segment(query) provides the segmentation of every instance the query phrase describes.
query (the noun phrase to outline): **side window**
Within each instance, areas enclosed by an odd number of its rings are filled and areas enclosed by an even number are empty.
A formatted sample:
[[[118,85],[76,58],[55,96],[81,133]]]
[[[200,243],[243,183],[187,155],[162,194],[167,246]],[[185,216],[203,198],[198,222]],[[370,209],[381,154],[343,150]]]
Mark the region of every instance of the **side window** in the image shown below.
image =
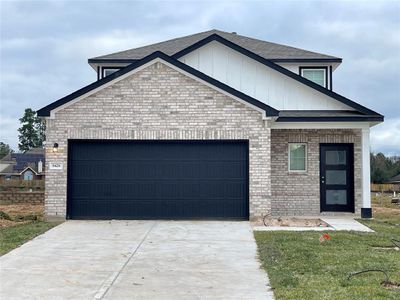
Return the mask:
[[[289,171],[292,172],[305,172],[307,169],[307,145],[304,143],[289,143],[288,148],[288,157]]]

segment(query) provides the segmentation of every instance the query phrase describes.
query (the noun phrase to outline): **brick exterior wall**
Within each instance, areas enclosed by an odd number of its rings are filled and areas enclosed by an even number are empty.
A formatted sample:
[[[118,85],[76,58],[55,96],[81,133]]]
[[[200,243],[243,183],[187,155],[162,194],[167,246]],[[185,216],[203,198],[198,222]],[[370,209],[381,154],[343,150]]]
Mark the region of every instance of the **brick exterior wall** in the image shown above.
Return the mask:
[[[162,63],[158,62],[84,99],[74,103],[57,112],[54,119],[47,119],[46,137],[47,141],[46,158],[46,183],[45,206],[47,217],[66,217],[67,154],[68,139],[171,139],[175,140],[186,139],[204,140],[209,139],[249,139],[249,184],[250,217],[255,218],[270,209],[270,130],[259,112],[191,78],[184,75]],[[63,163],[63,170],[50,170],[48,165],[53,162]],[[59,143],[59,150],[56,154],[51,151],[53,143]]]
[[[4,191],[0,192],[0,205],[19,204],[43,204],[44,202],[44,192],[42,191],[29,192],[29,191],[25,192],[9,191]]]
[[[354,143],[355,159],[355,184],[356,214],[360,213],[361,199],[361,130],[271,130],[267,121],[262,120],[261,113],[173,69],[162,63],[158,62],[86,98],[76,102],[56,112],[54,118],[47,119],[46,179],[45,208],[47,217],[66,217],[67,180],[67,165],[68,139],[96,139],[125,140],[164,139],[181,140],[185,139],[202,140],[227,139],[249,139],[249,185],[250,218],[255,219],[271,210],[274,216],[316,216],[320,214],[319,189],[319,143]],[[304,174],[288,174],[287,142],[306,142],[308,146],[308,171]],[[63,170],[49,170],[49,164],[54,162],[63,163]],[[56,154],[51,151],[53,143],[59,143],[59,150]]]
[[[354,143],[354,158],[355,214],[360,215],[362,196],[361,183],[362,185],[361,170],[361,130],[289,130],[285,129],[279,130],[273,129],[271,132],[271,187],[272,194],[271,207],[273,216],[320,216],[319,156],[319,143]],[[292,142],[307,143],[307,172],[303,173],[290,173],[288,170],[288,143]],[[342,215],[345,213],[331,213],[325,212],[321,215]]]

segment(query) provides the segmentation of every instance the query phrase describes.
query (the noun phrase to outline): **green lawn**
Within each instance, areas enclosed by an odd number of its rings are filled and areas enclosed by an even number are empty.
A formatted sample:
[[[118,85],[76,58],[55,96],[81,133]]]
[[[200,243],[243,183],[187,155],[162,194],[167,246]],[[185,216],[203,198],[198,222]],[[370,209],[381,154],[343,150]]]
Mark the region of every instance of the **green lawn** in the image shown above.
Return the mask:
[[[349,273],[365,269],[376,268],[382,269],[388,272],[391,281],[400,282],[400,251],[374,249],[373,245],[392,246],[390,239],[395,238],[400,240],[400,210],[388,209],[386,208],[375,214],[375,220],[361,221],[376,231],[376,233],[330,232],[331,240],[320,243],[319,238],[322,233],[316,232],[255,232],[255,237],[258,245],[259,255],[263,267],[267,271],[276,299],[305,299],[309,300],[316,299],[400,299],[400,289],[391,289],[385,288],[380,285],[384,278],[382,273],[370,273],[356,276],[349,281],[347,277]]]
[[[30,223],[17,225],[16,226],[0,228],[0,255],[2,255],[21,245],[35,237],[41,234],[60,223],[39,221],[35,221]]]

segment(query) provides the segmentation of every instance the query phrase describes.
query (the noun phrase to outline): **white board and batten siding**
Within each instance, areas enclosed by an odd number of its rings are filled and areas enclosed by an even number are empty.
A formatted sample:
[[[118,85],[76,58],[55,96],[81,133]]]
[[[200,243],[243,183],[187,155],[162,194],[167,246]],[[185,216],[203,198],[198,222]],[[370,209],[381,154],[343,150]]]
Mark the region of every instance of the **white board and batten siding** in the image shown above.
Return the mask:
[[[354,109],[321,93],[291,78],[248,57],[216,41],[214,41],[180,58],[180,61],[230,86],[279,110],[352,110]]]

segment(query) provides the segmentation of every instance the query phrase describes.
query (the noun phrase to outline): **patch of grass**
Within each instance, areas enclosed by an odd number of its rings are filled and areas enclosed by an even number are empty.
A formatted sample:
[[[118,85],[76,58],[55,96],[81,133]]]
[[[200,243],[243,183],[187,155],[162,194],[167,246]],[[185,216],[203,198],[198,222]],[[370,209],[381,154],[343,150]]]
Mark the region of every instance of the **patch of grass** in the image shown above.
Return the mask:
[[[3,211],[0,210],[0,219],[11,221],[12,221],[12,217],[7,213]]]
[[[44,222],[44,209],[43,205],[21,204],[15,204],[11,205],[0,205],[0,256],[23,244],[33,238],[41,234],[60,223],[61,222]]]
[[[31,222],[26,224],[22,224],[10,227],[6,227],[0,228],[0,256],[20,246],[26,242],[41,234],[55,226],[61,223],[53,222],[47,222],[40,221],[36,222]]]
[[[384,275],[377,273],[371,273],[355,276],[349,281],[347,277],[349,273],[369,269],[382,269],[388,272],[391,281],[400,282],[400,251],[373,249],[375,245],[392,246],[390,238],[400,239],[400,213],[396,214],[396,210],[391,209],[374,214],[375,220],[361,220],[364,224],[374,229],[377,233],[337,232],[329,232],[332,240],[321,243],[319,239],[321,233],[317,232],[255,232],[255,236],[258,246],[259,256],[263,267],[267,271],[276,299],[353,299],[400,299],[400,289],[391,289],[383,287],[379,284],[384,280]]]

